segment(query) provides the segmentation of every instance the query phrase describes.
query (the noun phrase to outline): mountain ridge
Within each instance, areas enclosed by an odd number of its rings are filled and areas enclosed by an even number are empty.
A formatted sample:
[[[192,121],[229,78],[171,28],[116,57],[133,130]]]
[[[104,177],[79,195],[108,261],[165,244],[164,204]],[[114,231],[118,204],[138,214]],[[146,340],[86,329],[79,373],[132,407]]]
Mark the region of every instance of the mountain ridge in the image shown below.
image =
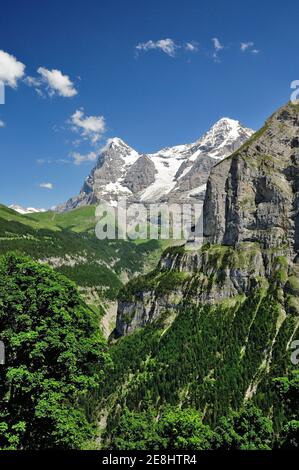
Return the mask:
[[[95,204],[103,200],[115,204],[118,196],[126,196],[130,201],[147,203],[164,201],[173,202],[182,202],[197,196],[199,200],[203,200],[204,191],[209,172],[216,162],[224,158],[233,152],[251,137],[254,131],[240,124],[240,122],[229,118],[221,118],[200,138],[193,143],[171,147],[166,147],[154,153],[139,153],[118,137],[110,139],[99,155],[97,163],[85,181],[79,195],[71,198],[64,204],[57,207],[58,211],[70,210],[83,205]]]

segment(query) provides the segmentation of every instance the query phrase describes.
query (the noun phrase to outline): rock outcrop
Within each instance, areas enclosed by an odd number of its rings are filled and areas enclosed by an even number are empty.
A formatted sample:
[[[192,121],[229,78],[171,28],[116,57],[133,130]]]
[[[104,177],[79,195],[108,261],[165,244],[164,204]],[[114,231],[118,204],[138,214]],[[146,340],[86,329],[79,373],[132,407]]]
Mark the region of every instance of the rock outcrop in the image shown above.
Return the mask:
[[[155,166],[151,159],[146,155],[141,155],[134,164],[130,167],[125,176],[124,181],[124,185],[134,194],[138,193],[144,190],[155,181],[155,177],[156,171]]]
[[[265,126],[257,133],[239,150],[213,168],[207,186],[207,191],[204,206],[204,234],[208,242],[233,246],[237,243],[244,241],[258,242],[265,248],[273,248],[284,245],[288,247],[293,256],[297,254],[299,239],[299,204],[299,111],[297,106],[290,104],[280,109],[266,121]]]

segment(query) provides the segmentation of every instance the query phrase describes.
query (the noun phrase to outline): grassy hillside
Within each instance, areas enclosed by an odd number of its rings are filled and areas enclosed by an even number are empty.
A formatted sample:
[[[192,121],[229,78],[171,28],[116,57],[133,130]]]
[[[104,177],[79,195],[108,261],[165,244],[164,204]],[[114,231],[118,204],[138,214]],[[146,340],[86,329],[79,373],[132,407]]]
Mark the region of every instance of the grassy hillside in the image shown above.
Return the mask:
[[[111,300],[115,299],[117,292],[125,280],[152,267],[156,263],[163,248],[162,243],[157,241],[134,242],[119,240],[107,240],[101,241],[96,238],[94,232],[96,222],[94,206],[80,208],[70,212],[61,214],[50,212],[26,215],[22,215],[0,204],[0,254],[17,250],[28,255],[37,260],[47,262],[76,282],[85,289],[95,288],[98,295]]]
[[[35,221],[40,225],[46,228],[53,230],[61,230],[66,229],[78,233],[86,232],[93,233],[95,226],[95,206],[87,206],[68,212],[60,213],[52,212],[52,211],[27,215],[25,217],[29,223]]]

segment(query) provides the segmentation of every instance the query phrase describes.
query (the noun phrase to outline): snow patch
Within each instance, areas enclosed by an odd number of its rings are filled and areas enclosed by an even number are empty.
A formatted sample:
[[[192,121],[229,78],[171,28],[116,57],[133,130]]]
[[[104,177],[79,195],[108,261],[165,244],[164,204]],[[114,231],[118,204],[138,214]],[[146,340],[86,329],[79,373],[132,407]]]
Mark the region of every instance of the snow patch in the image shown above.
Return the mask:
[[[25,208],[21,206],[16,204],[13,204],[9,206],[9,208],[23,215],[27,214],[34,213],[46,212],[46,209],[39,209],[31,207]]]
[[[176,184],[175,176],[182,163],[182,157],[171,157],[170,155],[166,157],[158,154],[153,154],[149,156],[152,160],[155,166],[156,172],[155,181],[142,193],[141,198],[142,201],[147,200],[155,200],[168,193],[173,189]]]

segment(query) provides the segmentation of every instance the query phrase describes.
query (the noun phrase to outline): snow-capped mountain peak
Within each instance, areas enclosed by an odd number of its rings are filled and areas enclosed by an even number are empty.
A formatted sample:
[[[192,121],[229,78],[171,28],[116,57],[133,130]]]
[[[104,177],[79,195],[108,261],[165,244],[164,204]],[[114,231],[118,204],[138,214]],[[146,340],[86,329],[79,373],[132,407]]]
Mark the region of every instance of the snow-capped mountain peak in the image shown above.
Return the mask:
[[[219,120],[210,128],[208,132],[203,135],[196,143],[197,145],[210,147],[218,148],[227,145],[230,141],[233,142],[241,138],[248,138],[252,135],[253,131],[241,125],[239,121],[224,117]]]
[[[114,158],[117,153],[118,158],[119,157],[123,159],[125,165],[133,164],[140,155],[138,152],[137,152],[119,137],[115,137],[108,140],[99,157],[97,165],[101,165],[101,157],[104,153],[107,158]]]
[[[46,209],[39,209],[31,207],[25,208],[21,206],[16,204],[13,204],[9,206],[9,208],[23,215],[33,213],[46,212]]]
[[[118,137],[113,137],[115,138],[108,139],[107,145],[108,143],[108,148],[111,147],[109,148],[117,147],[121,147],[130,148],[122,139]]]
[[[112,149],[116,149],[118,148],[122,149],[126,149],[130,148],[123,140],[117,137],[115,137],[107,140],[106,144],[102,147],[101,152],[101,153],[108,152]]]
[[[83,205],[96,203],[103,199],[114,204],[119,196],[124,195],[133,201],[156,202],[163,200],[168,200],[172,202],[185,201],[195,197],[203,199],[206,184],[211,168],[221,159],[225,158],[235,151],[252,135],[254,131],[245,127],[238,121],[224,116],[218,121],[199,139],[192,143],[163,148],[157,152],[150,154],[139,153],[118,137],[110,138],[99,156],[97,164],[86,180],[79,196],[72,198],[65,204],[59,207],[59,210],[68,210]]]

